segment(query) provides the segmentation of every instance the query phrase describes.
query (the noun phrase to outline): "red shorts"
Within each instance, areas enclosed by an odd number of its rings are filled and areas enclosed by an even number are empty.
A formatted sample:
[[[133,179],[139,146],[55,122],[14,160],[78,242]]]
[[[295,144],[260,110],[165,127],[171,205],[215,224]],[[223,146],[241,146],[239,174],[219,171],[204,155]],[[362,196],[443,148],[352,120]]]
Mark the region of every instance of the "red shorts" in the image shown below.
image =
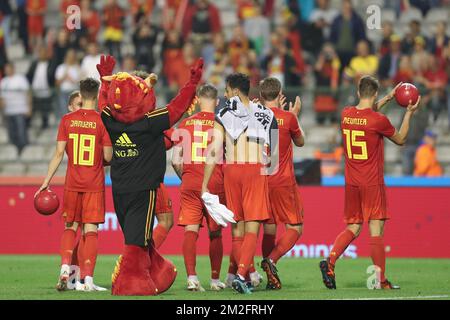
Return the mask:
[[[386,220],[390,218],[387,212],[387,202],[386,198],[385,185],[359,186],[346,185],[345,190],[344,221],[348,224],[358,224],[372,220]]]
[[[295,225],[303,223],[303,204],[299,192],[297,185],[293,185],[291,186],[269,187],[269,196],[271,211],[271,218],[265,223],[270,224],[288,224]]]
[[[173,213],[172,206],[172,202],[170,198],[167,190],[164,184],[162,183],[161,183],[157,191],[156,203],[155,208],[155,213],[156,215],[169,213]]]
[[[268,176],[261,173],[262,169],[262,164],[228,164],[224,166],[224,186],[226,197],[227,207],[234,213],[236,221],[264,221],[270,219],[269,207]]]
[[[220,230],[221,228],[210,216],[204,206],[203,201],[201,198],[201,192],[190,190],[181,190],[180,211],[178,221],[178,225],[182,226],[191,225],[202,225],[203,218],[205,218],[208,228],[208,230],[212,232]],[[220,203],[225,205],[225,196],[222,192],[222,194],[218,194]]]
[[[66,223],[78,222],[79,223],[86,223],[99,224],[104,223],[105,213],[105,196],[103,191],[99,192],[79,192],[64,190],[63,209],[63,213],[62,215]]]

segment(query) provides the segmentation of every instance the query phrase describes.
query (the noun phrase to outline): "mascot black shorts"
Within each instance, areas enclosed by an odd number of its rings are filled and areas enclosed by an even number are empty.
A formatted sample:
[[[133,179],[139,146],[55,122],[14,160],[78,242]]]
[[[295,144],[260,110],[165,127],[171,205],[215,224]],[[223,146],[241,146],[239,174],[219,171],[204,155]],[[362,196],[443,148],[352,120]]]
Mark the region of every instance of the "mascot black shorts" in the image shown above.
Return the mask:
[[[155,213],[156,197],[156,190],[147,190],[129,193],[113,193],[114,205],[118,220],[124,234],[125,242],[126,245],[146,246],[150,243],[152,236],[152,231]]]

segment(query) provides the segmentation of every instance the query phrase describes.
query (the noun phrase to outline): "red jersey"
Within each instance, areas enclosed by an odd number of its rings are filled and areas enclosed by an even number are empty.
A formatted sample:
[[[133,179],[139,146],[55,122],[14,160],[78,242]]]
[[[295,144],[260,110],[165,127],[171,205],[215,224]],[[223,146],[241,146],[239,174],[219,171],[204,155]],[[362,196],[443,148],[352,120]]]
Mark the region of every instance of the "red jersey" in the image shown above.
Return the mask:
[[[388,118],[384,115],[371,109],[360,110],[355,107],[347,107],[342,111],[341,120],[341,126],[345,158],[345,179],[347,185],[362,186],[368,186],[384,184],[384,137],[390,137],[394,135],[395,130]]]
[[[111,146],[111,142],[108,134],[99,113],[94,110],[88,110],[80,109],[80,110],[64,115],[60,123],[58,132],[57,141],[67,141],[66,150],[68,158],[68,162],[65,185],[65,189],[70,191],[87,192],[98,192],[104,190],[104,177],[103,162],[104,158],[103,149],[104,146]]]
[[[174,140],[179,141],[179,145],[183,147],[183,168],[181,190],[186,190],[201,191],[207,152],[209,146],[212,141],[211,137],[215,121],[215,114],[208,112],[200,112],[190,117],[183,120],[173,135]],[[208,189],[215,194],[223,193],[223,176],[222,165],[217,164],[209,182]]]
[[[277,120],[279,132],[278,133],[279,137],[278,142],[278,162],[279,160],[278,170],[275,175],[269,175],[269,186],[273,187],[290,186],[296,183],[293,165],[293,153],[292,140],[302,136],[297,117],[293,113],[277,108],[271,108]]]

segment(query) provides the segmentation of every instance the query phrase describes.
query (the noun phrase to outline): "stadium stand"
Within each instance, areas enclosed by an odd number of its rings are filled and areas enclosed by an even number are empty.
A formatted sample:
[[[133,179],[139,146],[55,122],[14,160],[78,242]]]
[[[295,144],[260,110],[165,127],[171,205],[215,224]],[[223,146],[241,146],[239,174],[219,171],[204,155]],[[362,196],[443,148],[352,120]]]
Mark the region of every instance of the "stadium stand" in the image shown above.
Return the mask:
[[[326,123],[317,124],[314,100],[317,86],[314,68],[319,53],[308,47],[308,36],[314,24],[299,18],[298,1],[262,1],[263,15],[259,17],[249,3],[258,3],[250,1],[209,1],[220,12],[220,31],[228,42],[233,38],[236,26],[248,19],[267,19],[270,23],[271,39],[257,39],[251,42],[245,53],[238,56],[237,65],[232,66],[232,60],[212,44],[214,39],[209,32],[192,32],[188,38],[170,43],[166,42],[168,31],[177,25],[176,10],[170,6],[171,1],[155,2],[152,12],[133,17],[128,11],[130,5],[127,0],[117,1],[126,14],[121,27],[124,33],[120,44],[121,56],[135,56],[134,32],[145,25],[150,27],[150,33],[156,32],[156,39],[153,46],[149,46],[148,51],[154,58],[153,70],[162,76],[157,88],[159,105],[163,105],[177,91],[177,86],[166,73],[169,65],[165,59],[169,50],[178,50],[179,59],[183,60],[182,49],[188,41],[194,43],[194,55],[215,54],[213,59],[219,59],[216,65],[206,66],[208,76],[214,73],[213,67],[221,67],[220,62],[224,62],[217,85],[225,78],[225,74],[234,71],[248,72],[256,77],[251,81],[255,86],[262,77],[276,74],[274,66],[278,61],[272,57],[282,57],[282,61],[292,60],[292,75],[284,69],[285,94],[292,101],[296,94],[302,96],[303,104],[300,122],[306,133],[306,144],[304,148],[295,148],[294,160],[314,158],[317,151],[332,148],[330,141],[339,140],[337,126]],[[53,87],[53,110],[49,116],[49,128],[43,128],[39,110],[34,109],[28,128],[29,143],[20,154],[8,138],[7,121],[4,111],[0,113],[0,176],[44,176],[47,164],[53,152],[58,122],[57,112],[59,100],[57,87]],[[411,6],[407,9],[392,5],[400,1],[371,0],[367,1],[354,1],[354,12],[365,21],[367,5],[374,4],[382,8],[382,22],[392,22],[394,33],[404,40],[409,31],[411,20],[421,23],[421,34],[427,38],[427,55],[440,55],[444,61],[442,67],[450,71],[450,24],[446,25],[447,36],[444,41],[445,47],[437,49],[433,45],[437,21],[447,22],[450,15],[449,1],[443,0],[440,7],[430,8],[424,15],[420,9]],[[450,128],[448,110],[450,106],[449,83],[439,100],[442,107],[436,121],[430,116],[426,126],[438,134],[438,158],[445,170],[446,175],[450,175]],[[14,63],[17,74],[26,74],[36,57],[37,47],[25,48],[19,36],[19,21],[15,17],[11,30],[11,44],[5,48],[7,61]],[[57,59],[56,41],[59,31],[64,29],[61,1],[48,0],[44,22],[46,32],[41,43],[54,52],[49,64]],[[403,149],[387,143],[385,157],[387,175],[403,175],[402,165]],[[353,78],[348,84],[341,81],[337,90],[333,92],[339,99],[339,109],[355,101]],[[374,53],[381,59],[380,47],[386,45],[383,30],[370,30],[366,28],[365,33]],[[70,46],[75,48],[80,61],[86,54],[86,35],[82,32],[70,32]],[[401,123],[402,109],[391,103],[385,111],[396,127]],[[103,34],[106,24],[102,12],[100,16],[101,25],[95,39],[102,45],[101,53],[107,53],[107,48]],[[259,41],[269,41],[272,45],[271,51],[255,54]],[[330,8],[340,15],[343,1],[332,0],[319,2],[329,2]],[[298,30],[303,46],[296,52],[296,44],[288,38]],[[106,1],[90,1],[94,12],[101,12]],[[288,47],[287,54],[276,48],[282,39],[285,43],[280,48]],[[58,171],[58,175],[64,175],[65,167],[65,162]],[[168,175],[175,175],[168,160]],[[217,79],[205,76],[204,80],[214,83]],[[143,62],[134,61],[136,69]],[[423,88],[422,93],[427,96],[428,91]],[[392,84],[381,93],[392,87]]]

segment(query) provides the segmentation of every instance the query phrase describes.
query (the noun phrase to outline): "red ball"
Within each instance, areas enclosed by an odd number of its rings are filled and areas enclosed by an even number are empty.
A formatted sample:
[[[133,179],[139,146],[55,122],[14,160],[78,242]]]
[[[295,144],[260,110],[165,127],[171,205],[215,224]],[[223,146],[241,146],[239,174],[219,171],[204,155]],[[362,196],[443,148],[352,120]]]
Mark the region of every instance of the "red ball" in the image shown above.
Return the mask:
[[[419,97],[419,92],[417,88],[417,87],[410,83],[404,83],[401,85],[396,89],[395,96],[397,103],[402,107],[406,108],[409,104],[410,100],[412,105],[414,105],[417,101]]]
[[[48,189],[46,189],[42,191],[35,197],[34,202],[34,206],[35,208],[38,212],[39,213],[43,215],[51,215],[56,212],[59,206],[59,201],[58,197],[55,192],[52,191]]]

